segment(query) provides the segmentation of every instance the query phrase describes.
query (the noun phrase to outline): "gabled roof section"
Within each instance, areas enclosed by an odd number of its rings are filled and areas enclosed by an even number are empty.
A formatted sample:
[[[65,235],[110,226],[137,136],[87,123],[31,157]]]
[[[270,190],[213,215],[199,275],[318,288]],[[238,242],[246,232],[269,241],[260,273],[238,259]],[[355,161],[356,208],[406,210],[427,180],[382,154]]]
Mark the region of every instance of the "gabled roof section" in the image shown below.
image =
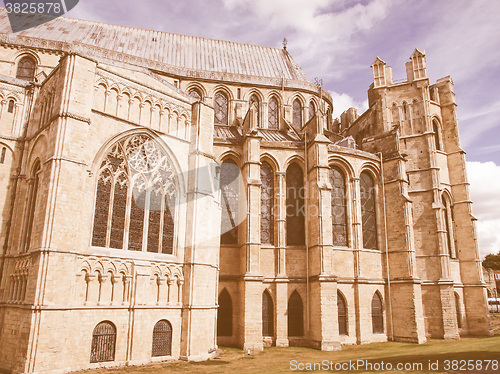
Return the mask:
[[[422,51],[417,48],[415,48],[415,49],[411,56],[410,55],[410,59],[411,59],[416,56],[424,56],[425,54],[425,50],[422,50]]]
[[[9,43],[28,38],[61,42],[81,46],[95,47],[189,70],[232,74],[261,77],[278,78],[310,82],[305,73],[284,49],[259,46],[149,30],[135,28],[83,20],[60,17],[41,25],[13,34],[8,19],[6,9],[0,8],[0,34],[6,34]]]
[[[381,59],[381,58],[377,56],[375,60],[370,66],[370,67],[374,67],[372,66],[383,64],[381,65],[386,65],[386,62]]]

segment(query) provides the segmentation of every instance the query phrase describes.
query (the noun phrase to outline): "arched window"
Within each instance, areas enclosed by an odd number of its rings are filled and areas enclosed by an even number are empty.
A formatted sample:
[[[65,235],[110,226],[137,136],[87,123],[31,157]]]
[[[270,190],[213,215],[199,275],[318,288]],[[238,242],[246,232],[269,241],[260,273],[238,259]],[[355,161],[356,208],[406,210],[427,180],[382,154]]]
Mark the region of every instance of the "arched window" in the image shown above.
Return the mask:
[[[371,306],[372,320],[372,327],[373,333],[384,333],[383,307],[382,299],[379,293],[376,291],[373,297]]]
[[[229,294],[225,288],[219,296],[219,306],[217,316],[217,336],[232,336],[232,300]]]
[[[172,254],[174,241],[174,218],[176,199],[176,181],[171,160],[154,140],[145,135],[135,135],[114,144],[103,160],[98,174],[92,245],[96,246],[143,251]],[[128,225],[125,218],[128,211],[130,217]],[[143,235],[146,228],[147,234]]]
[[[35,60],[31,57],[25,56],[19,61],[17,69],[16,78],[28,81],[33,81],[34,79],[36,64]]]
[[[262,329],[263,327],[262,334],[264,336],[274,336],[274,310],[273,301],[271,296],[267,290],[265,290],[262,296]]]
[[[296,98],[293,102],[292,108],[293,114],[293,124],[299,127],[300,129],[302,126],[302,107],[301,102],[297,99]]]
[[[457,326],[458,328],[462,328],[462,319],[460,303],[460,298],[458,294],[459,293],[454,292],[455,307],[456,311],[457,322]]]
[[[443,148],[441,140],[440,126],[436,119],[432,121],[433,126],[434,138],[435,142],[436,150],[443,150]]]
[[[115,357],[116,332],[116,328],[113,323],[107,321],[103,321],[96,326],[93,332],[91,350],[90,363],[114,361]]]
[[[169,321],[165,320],[159,320],[155,325],[153,330],[152,349],[152,357],[165,356],[171,355],[172,339],[172,327]]]
[[[0,164],[3,164],[5,162],[6,152],[6,147],[2,147],[0,155]]]
[[[220,179],[221,201],[222,208],[221,217],[221,244],[238,244],[238,226],[239,222],[238,217],[238,205],[239,179],[240,171],[237,165],[231,160],[227,160],[222,163],[220,173]]]
[[[330,182],[332,186],[331,195],[332,230],[333,236],[333,244],[339,246],[348,246],[347,233],[347,211],[346,188],[346,183],[344,175],[338,168],[332,167],[330,170]]]
[[[37,160],[32,169],[31,178],[29,187],[26,216],[27,217],[25,229],[24,242],[24,251],[28,251],[30,248],[32,235],[33,225],[35,214],[37,198],[40,179],[40,162]]]
[[[442,195],[442,200],[444,220],[445,229],[446,233],[447,243],[448,254],[449,254],[451,258],[456,258],[455,248],[454,243],[454,231],[453,227],[454,223],[453,211],[448,200]]]
[[[367,249],[377,249],[377,236],[376,217],[375,194],[375,185],[373,179],[367,172],[363,172],[360,177],[361,199],[362,220],[363,242],[363,247]]]
[[[270,244],[274,244],[274,175],[272,167],[267,162],[263,162],[261,168],[260,174],[261,180],[261,243]]]
[[[292,163],[287,169],[286,174],[286,229],[287,245],[305,245],[305,211],[304,198],[305,196],[303,174],[302,170],[296,163]]]
[[[338,317],[339,335],[348,335],[347,314],[347,304],[344,297],[340,291],[337,291],[337,301]]]
[[[268,128],[271,129],[279,129],[279,104],[277,99],[274,96],[270,98],[268,105]]]
[[[9,113],[13,113],[14,111],[15,104],[14,100],[10,99],[12,100],[9,100],[8,104],[8,108],[7,112]]]
[[[288,337],[296,337],[304,335],[303,316],[303,305],[302,300],[300,296],[297,291],[294,291],[290,297],[288,303]]]
[[[309,104],[309,116],[308,120],[312,119],[314,116],[316,112],[316,110],[314,102],[311,100]]]
[[[396,103],[393,103],[391,110],[392,118],[393,122],[393,126],[399,125],[399,109]]]
[[[228,106],[229,102],[227,95],[222,91],[217,91],[214,97],[214,108],[215,124],[222,125],[229,125],[228,116],[229,110]]]
[[[253,94],[250,96],[249,103],[249,107],[250,109],[253,105],[255,107],[257,114],[257,122],[260,126],[260,103],[258,98],[257,95]]]
[[[193,88],[188,91],[188,95],[194,98],[198,101],[201,101],[203,96],[199,89],[195,88]]]

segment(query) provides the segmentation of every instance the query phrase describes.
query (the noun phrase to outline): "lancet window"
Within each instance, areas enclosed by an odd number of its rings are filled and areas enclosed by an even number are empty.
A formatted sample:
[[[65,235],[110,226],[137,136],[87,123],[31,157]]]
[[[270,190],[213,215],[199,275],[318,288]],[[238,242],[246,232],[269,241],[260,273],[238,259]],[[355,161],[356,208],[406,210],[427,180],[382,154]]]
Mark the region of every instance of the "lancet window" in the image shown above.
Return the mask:
[[[347,233],[347,211],[346,188],[346,183],[344,175],[338,168],[332,167],[330,170],[330,182],[332,187],[331,194],[332,229],[333,237],[333,244],[339,246],[348,246]]]
[[[260,177],[261,175],[261,243],[270,244],[274,244],[274,175],[272,167],[267,162],[263,162],[261,168]]]

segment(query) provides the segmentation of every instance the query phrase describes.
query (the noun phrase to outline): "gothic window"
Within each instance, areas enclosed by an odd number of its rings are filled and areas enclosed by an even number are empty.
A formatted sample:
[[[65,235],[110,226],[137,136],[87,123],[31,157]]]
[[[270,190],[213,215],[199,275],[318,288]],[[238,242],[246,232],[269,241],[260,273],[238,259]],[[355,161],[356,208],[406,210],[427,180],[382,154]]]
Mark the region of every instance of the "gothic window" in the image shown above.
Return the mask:
[[[440,128],[439,123],[435,120],[432,121],[433,126],[434,138],[435,142],[436,150],[443,150],[443,145],[442,147]]]
[[[333,238],[333,244],[339,246],[348,246],[347,233],[347,213],[346,190],[346,183],[344,175],[338,168],[332,167],[330,170],[330,182],[332,186],[331,195],[332,228]]]
[[[253,105],[255,107],[257,114],[257,123],[260,124],[260,103],[258,98],[257,95],[253,94],[252,94],[249,100],[249,107],[250,109]]]
[[[268,128],[271,129],[279,129],[279,105],[277,100],[275,97],[271,97],[268,104]]]
[[[363,247],[367,249],[377,249],[377,236],[376,217],[375,194],[375,185],[373,179],[367,172],[363,172],[360,177],[361,199],[362,220],[363,242]]]
[[[303,315],[303,305],[302,300],[300,296],[297,291],[294,291],[290,297],[288,304],[288,336],[293,337],[304,336]]]
[[[2,147],[0,155],[0,164],[3,164],[5,162],[6,152],[6,147]]]
[[[410,135],[412,132],[412,128],[410,118],[410,112],[408,104],[405,102],[403,102],[402,112],[402,116],[403,124],[402,122],[403,128],[403,134],[406,135]]]
[[[311,100],[309,104],[309,120],[313,118],[315,114],[316,110],[314,102]]]
[[[176,195],[175,178],[171,160],[152,139],[144,135],[135,135],[113,145],[102,162],[98,173],[92,244],[95,246],[173,254],[174,226],[173,220],[175,209]],[[128,212],[130,218],[128,224],[125,218]]]
[[[103,321],[96,326],[93,332],[91,350],[91,355],[90,362],[92,363],[114,361],[115,357],[116,332],[116,328],[113,323],[107,321]]]
[[[393,122],[393,126],[395,126],[399,125],[399,109],[396,103],[393,103],[391,110],[392,118]]]
[[[293,114],[293,124],[300,128],[302,127],[302,106],[299,100],[297,99],[296,98],[293,102],[292,108]]]
[[[448,200],[442,195],[442,200],[444,220],[445,229],[446,233],[448,253],[452,259],[456,257],[454,244],[453,225],[454,221],[453,216],[453,212],[451,208]]]
[[[232,336],[232,300],[229,294],[225,288],[221,293],[219,297],[219,306],[217,314],[217,336]]]
[[[262,162],[260,175],[261,179],[261,243],[274,244],[274,177],[273,170],[267,162]]]
[[[153,330],[152,351],[152,357],[165,356],[171,355],[172,339],[172,327],[169,321],[165,320],[159,320],[155,325]]]
[[[33,81],[34,79],[36,64],[33,58],[26,56],[19,61],[17,69],[16,78],[23,80],[29,81]]]
[[[267,290],[262,294],[262,324],[263,322],[262,329],[263,327],[262,334],[264,336],[274,336],[274,310],[273,301],[271,296]]]
[[[33,228],[33,224],[35,215],[36,204],[38,192],[40,175],[40,164],[37,160],[32,170],[31,179],[29,187],[26,216],[27,217],[25,229],[25,235],[24,250],[27,251],[30,249]]]
[[[339,335],[348,335],[347,314],[347,305],[344,297],[340,291],[338,291],[337,294],[337,303],[338,317]]]
[[[375,292],[372,301],[371,309],[372,317],[372,329],[373,333],[384,333],[383,309],[381,295],[377,292]]]
[[[292,163],[288,168],[286,172],[286,227],[287,245],[305,245],[305,210],[304,199],[305,195],[302,169],[295,163]]]
[[[228,119],[228,115],[229,111],[228,106],[229,101],[227,95],[222,91],[218,91],[214,97],[214,106],[215,124],[222,125],[229,125]]]
[[[194,98],[198,101],[201,101],[202,99],[202,95],[199,89],[195,88],[193,88],[188,91],[188,95]]]
[[[455,305],[457,321],[458,328],[462,328],[462,320],[460,304],[460,298],[458,294],[455,291],[454,296]]]
[[[240,171],[237,165],[232,160],[227,160],[222,163],[220,173],[220,179],[221,201],[222,208],[221,217],[221,244],[238,244],[238,205],[239,177]]]
[[[9,113],[13,113],[14,111],[15,104],[14,100],[10,99],[8,104],[8,108],[7,112]]]

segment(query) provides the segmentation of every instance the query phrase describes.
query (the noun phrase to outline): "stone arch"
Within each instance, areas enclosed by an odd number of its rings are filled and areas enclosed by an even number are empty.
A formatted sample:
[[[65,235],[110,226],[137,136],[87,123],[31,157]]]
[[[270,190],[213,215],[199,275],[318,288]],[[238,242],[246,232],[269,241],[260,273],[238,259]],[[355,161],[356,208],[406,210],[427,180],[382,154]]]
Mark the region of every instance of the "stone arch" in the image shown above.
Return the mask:
[[[377,334],[384,333],[385,329],[384,328],[384,302],[381,294],[379,290],[376,290],[372,298],[371,309],[372,333]]]
[[[291,294],[288,299],[288,305],[287,309],[288,319],[288,337],[299,337],[304,336],[304,306],[303,299],[296,288]]]
[[[218,301],[219,307],[217,313],[217,336],[233,336],[233,304],[232,299],[229,293],[225,287],[220,293],[218,297]]]
[[[349,321],[348,317],[349,311],[347,299],[341,290],[337,290],[337,307],[338,321],[338,325],[339,335],[349,335]]]

